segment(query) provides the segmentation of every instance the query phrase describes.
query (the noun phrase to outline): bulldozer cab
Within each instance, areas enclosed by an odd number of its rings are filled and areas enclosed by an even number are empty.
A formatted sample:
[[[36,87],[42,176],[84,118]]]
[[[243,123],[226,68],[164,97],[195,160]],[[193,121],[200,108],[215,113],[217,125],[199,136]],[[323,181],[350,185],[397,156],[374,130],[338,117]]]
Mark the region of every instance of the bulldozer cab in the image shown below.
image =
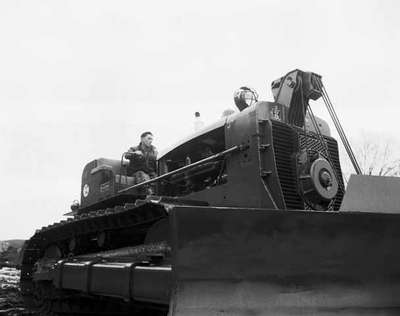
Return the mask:
[[[95,203],[102,199],[112,196],[114,193],[114,176],[119,169],[119,162],[111,159],[99,158],[88,163],[85,167],[82,174],[81,189],[81,205],[83,206]]]
[[[81,184],[81,200],[80,207],[81,209],[90,208],[99,203],[103,203],[103,201],[108,201],[106,207],[113,204],[119,190],[134,185],[135,181],[134,177],[128,176],[126,170],[127,169],[122,160],[99,158],[88,163],[83,170]]]

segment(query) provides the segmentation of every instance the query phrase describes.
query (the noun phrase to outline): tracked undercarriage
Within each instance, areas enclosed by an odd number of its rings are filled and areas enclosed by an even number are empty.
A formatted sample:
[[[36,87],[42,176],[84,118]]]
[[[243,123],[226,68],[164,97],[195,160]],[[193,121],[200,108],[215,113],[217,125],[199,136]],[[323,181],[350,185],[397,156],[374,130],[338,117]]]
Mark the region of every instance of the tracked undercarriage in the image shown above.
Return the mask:
[[[106,299],[96,297],[95,292],[89,280],[84,280],[88,274],[77,274],[76,278],[81,278],[77,283],[71,285],[86,292],[84,303],[82,303],[82,293],[71,290],[66,292],[60,290],[60,282],[65,282],[65,272],[68,268],[69,263],[83,263],[92,268],[97,263],[117,265],[130,270],[140,266],[148,268],[161,265],[170,270],[170,249],[167,243],[168,236],[163,235],[163,229],[149,233],[149,227],[167,217],[167,212],[164,205],[147,203],[140,206],[130,203],[122,206],[89,212],[49,226],[37,231],[25,246],[22,262],[21,287],[26,299],[30,301],[41,310],[46,310],[63,314],[88,314],[96,306],[94,314],[115,314],[116,308],[122,314],[133,311],[133,304],[125,303],[134,299],[128,289],[127,293],[101,293],[107,295]],[[161,314],[165,311],[168,304],[163,298],[154,297],[154,302],[150,302],[150,307]],[[55,283],[51,276],[57,273],[64,268],[64,272]],[[140,304],[135,304],[135,308],[144,314],[148,308]],[[114,299],[119,295],[122,300]],[[141,298],[146,301],[147,297]]]

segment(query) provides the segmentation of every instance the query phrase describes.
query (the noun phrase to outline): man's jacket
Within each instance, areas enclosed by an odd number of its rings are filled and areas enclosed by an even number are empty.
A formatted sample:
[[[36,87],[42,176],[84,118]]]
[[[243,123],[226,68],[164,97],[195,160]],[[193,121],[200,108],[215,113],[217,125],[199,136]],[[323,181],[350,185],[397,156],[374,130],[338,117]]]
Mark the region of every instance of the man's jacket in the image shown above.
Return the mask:
[[[130,160],[129,167],[129,173],[133,174],[138,171],[142,171],[150,175],[155,175],[157,167],[157,151],[155,147],[151,145],[150,147],[144,146],[141,142],[138,146],[131,147],[128,151],[126,158]],[[143,155],[134,154],[135,151],[140,151]]]

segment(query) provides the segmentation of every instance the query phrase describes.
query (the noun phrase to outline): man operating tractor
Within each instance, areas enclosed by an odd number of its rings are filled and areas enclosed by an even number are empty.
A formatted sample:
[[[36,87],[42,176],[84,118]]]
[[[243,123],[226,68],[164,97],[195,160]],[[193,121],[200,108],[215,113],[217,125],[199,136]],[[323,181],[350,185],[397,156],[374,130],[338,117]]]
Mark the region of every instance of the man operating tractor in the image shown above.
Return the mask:
[[[128,175],[135,177],[135,184],[150,180],[156,176],[156,168],[157,152],[156,148],[152,144],[154,136],[151,132],[145,132],[141,134],[141,140],[138,146],[130,147],[125,157],[129,160]]]

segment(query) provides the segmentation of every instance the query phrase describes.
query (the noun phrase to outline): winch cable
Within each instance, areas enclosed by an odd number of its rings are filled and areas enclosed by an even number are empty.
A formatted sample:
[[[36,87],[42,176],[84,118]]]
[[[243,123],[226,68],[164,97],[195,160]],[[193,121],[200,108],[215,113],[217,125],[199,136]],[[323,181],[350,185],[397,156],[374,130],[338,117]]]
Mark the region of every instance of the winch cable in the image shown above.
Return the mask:
[[[302,88],[300,92],[301,101],[301,105],[303,109],[303,113],[307,111],[314,127],[315,133],[317,137],[320,144],[325,152],[325,157],[328,161],[332,167],[334,175],[337,180],[340,189],[344,192],[344,188],[338,174],[334,164],[329,150],[328,145],[325,140],[319,127],[314,114],[310,105],[304,97]],[[308,135],[306,125],[304,121],[304,128],[306,144],[306,148],[308,149],[308,144],[307,139]],[[329,203],[328,208],[330,210],[335,201],[333,198]]]
[[[355,156],[353,152],[350,144],[341,125],[339,120],[327,93],[325,88],[323,87],[322,82],[319,82],[318,87],[322,93],[322,96],[324,100],[324,102],[331,117],[334,123],[339,135],[351,161],[355,170],[357,174],[361,174],[361,170],[358,164]]]
[[[319,128],[312,110],[310,104],[305,100],[302,88],[300,91],[302,108],[305,109],[305,112],[309,112],[311,120],[315,130],[315,132],[317,136],[319,141],[325,152],[326,157],[333,167],[333,165],[332,160],[330,156],[329,150],[321,132]],[[308,135],[305,122],[304,123],[304,129],[306,141],[306,148],[308,149],[307,139]],[[304,118],[306,117],[305,115]]]
[[[326,105],[328,111],[331,116],[332,119],[345,147],[356,171],[357,173],[359,168],[354,154],[351,148],[351,146],[347,138],[338,118],[331,102],[327,94],[325,89],[321,89],[322,93],[322,96]]]
[[[342,127],[328,95],[325,88],[322,83],[322,81],[318,78],[317,77],[316,84],[317,88],[320,90],[325,104],[334,124],[349,157],[357,174],[362,174],[362,172],[349,142]]]
[[[332,114],[336,119],[337,124],[339,127],[341,131],[341,134],[343,138],[346,143],[347,144],[346,149],[351,160],[355,170],[357,174],[361,174],[362,172],[351,146],[342,127],[334,109],[334,108],[330,102],[330,107]],[[326,98],[329,103],[330,101],[328,95],[327,96],[326,91],[324,91],[324,95]]]
[[[302,113],[304,120],[303,125],[303,129],[305,141],[305,148],[308,149],[308,137],[306,120],[307,110],[309,106],[309,104],[307,104],[305,108],[304,104],[305,102],[304,98],[303,91],[301,88],[301,95],[302,105],[302,109],[303,113]]]

